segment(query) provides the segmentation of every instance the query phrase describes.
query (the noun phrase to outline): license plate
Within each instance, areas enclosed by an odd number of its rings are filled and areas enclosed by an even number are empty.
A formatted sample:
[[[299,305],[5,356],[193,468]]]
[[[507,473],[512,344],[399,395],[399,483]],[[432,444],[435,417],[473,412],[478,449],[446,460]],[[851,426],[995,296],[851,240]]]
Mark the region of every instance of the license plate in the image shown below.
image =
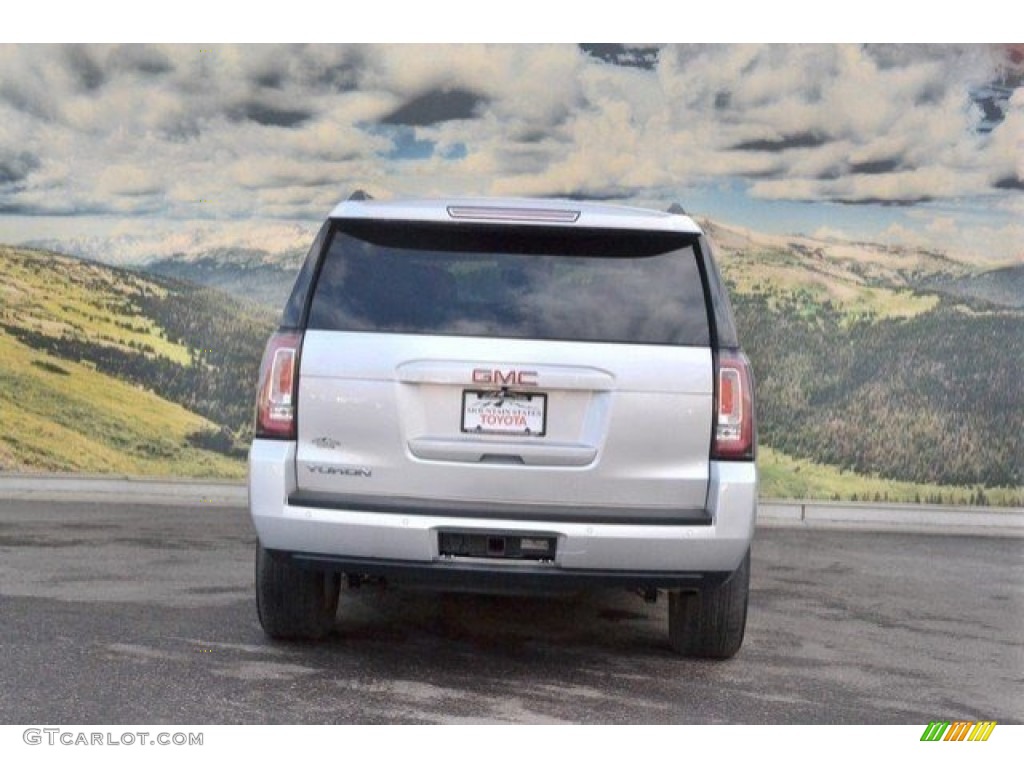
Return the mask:
[[[546,415],[547,395],[543,393],[535,393],[463,390],[461,431],[469,433],[543,436],[546,431]]]

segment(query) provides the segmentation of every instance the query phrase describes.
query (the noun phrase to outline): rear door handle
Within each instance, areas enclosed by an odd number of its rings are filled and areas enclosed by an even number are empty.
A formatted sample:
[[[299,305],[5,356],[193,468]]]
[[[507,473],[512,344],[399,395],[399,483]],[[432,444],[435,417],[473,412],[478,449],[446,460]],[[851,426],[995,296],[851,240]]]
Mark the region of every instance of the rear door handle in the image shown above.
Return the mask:
[[[492,442],[483,443],[470,440],[454,440],[434,438],[417,438],[407,442],[411,453],[418,458],[430,460],[473,463],[492,463],[521,464],[531,466],[586,466],[595,460],[597,453],[596,447],[575,443],[557,443],[529,444],[522,441]]]

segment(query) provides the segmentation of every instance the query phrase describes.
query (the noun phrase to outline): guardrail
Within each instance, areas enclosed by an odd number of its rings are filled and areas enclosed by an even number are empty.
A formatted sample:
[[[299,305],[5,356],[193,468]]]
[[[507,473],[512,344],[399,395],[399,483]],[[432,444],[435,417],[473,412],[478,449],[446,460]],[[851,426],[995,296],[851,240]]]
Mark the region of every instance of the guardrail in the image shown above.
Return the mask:
[[[1024,509],[1020,508],[887,503],[873,502],[837,502],[833,501],[761,499],[759,504],[758,523],[770,526],[860,528],[875,530],[898,530],[936,532],[959,532],[975,534],[1024,535]]]
[[[35,474],[9,473],[0,475],[0,499],[32,499],[62,501],[101,502],[124,502],[178,506],[205,503],[221,506],[247,506],[247,488],[244,480],[219,480],[155,477],[140,477],[109,475],[67,474]]]

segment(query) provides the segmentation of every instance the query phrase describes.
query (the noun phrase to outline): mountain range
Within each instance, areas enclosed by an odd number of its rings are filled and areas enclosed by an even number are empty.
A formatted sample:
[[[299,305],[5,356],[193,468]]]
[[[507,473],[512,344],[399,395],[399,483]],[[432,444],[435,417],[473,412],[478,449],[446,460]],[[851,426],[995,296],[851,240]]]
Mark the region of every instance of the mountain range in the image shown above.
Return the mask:
[[[762,466],[768,493],[783,495],[1024,503],[1024,399],[1018,371],[1024,352],[1024,264],[989,266],[961,262],[936,251],[803,236],[766,235],[710,221],[702,222],[715,244],[757,382]],[[213,451],[238,467],[250,429],[251,390],[261,350],[305,254],[295,244],[273,251],[249,245],[202,247],[180,252],[154,246],[148,258],[136,250],[128,270],[29,249],[4,249],[4,261],[35,277],[7,283],[0,295],[0,343],[23,345],[22,358],[34,377],[78,365],[142,389],[209,422],[179,430],[184,447]],[[5,436],[0,461],[30,468],[40,463]],[[88,255],[111,254],[117,243],[91,243]],[[100,309],[113,315],[99,324]],[[74,251],[75,243],[50,244]]]

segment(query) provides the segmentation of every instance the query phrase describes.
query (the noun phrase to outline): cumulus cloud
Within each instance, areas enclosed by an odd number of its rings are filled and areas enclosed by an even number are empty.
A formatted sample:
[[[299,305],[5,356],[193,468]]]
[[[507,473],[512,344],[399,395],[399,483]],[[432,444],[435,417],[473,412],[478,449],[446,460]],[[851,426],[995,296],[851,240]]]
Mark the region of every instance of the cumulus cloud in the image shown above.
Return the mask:
[[[746,45],[608,46],[596,45],[211,46],[0,46],[0,211],[7,213],[157,215],[172,219],[320,218],[346,191],[359,186],[382,194],[518,194],[629,198],[677,197],[680,191],[731,179],[755,199],[912,207],[928,201],[987,200],[994,211],[1024,188],[1024,94],[1020,74],[999,48],[988,46],[752,46]]]
[[[486,98],[482,95],[466,89],[456,88],[436,88],[424,92],[415,96],[379,119],[381,123],[393,125],[420,126],[432,125],[454,120],[465,120],[473,118],[481,107],[486,104]]]
[[[996,225],[974,222],[967,226],[963,220],[945,216],[925,218],[923,228],[901,224],[891,224],[879,238],[884,242],[915,247],[937,247],[946,252],[979,264],[1000,263],[1024,263],[1024,225],[1015,220]]]

